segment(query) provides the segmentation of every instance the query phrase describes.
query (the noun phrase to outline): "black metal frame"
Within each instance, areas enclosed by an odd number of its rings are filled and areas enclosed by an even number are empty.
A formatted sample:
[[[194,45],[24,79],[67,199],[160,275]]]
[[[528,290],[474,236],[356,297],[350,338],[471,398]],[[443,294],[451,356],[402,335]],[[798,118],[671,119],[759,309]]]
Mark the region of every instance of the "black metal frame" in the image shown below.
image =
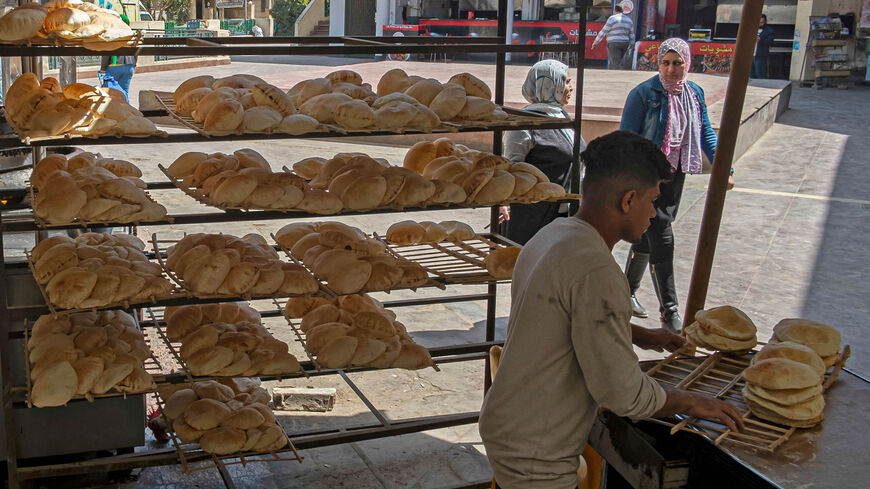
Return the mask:
[[[380,54],[395,53],[496,53],[495,103],[502,104],[504,100],[506,53],[553,52],[577,52],[575,109],[573,121],[534,125],[536,129],[574,128],[575,135],[569,193],[579,193],[583,79],[585,59],[586,11],[590,2],[586,0],[574,0],[581,13],[578,43],[534,45],[508,45],[507,26],[508,0],[499,0],[497,36],[470,38],[446,37],[425,39],[425,44],[418,44],[423,38],[367,37],[284,37],[262,38],[147,38],[140,47],[119,49],[106,54],[129,55],[276,55]],[[73,463],[19,467],[15,434],[16,430],[14,404],[19,394],[12,384],[9,360],[9,339],[21,336],[11,332],[13,321],[47,311],[45,307],[9,307],[7,288],[10,270],[20,270],[21,263],[6,263],[5,251],[0,259],[0,370],[4,424],[6,429],[7,464],[10,488],[18,488],[21,481],[41,478],[174,464],[178,462],[175,451],[170,448],[138,454],[120,455]],[[298,449],[314,448],[474,423],[479,419],[477,412],[398,420],[388,420],[342,370],[310,370],[309,375],[341,375],[380,423],[343,429],[323,430],[293,434],[292,441]],[[495,342],[496,283],[490,282],[486,293],[435,297],[385,302],[389,308],[425,304],[484,300],[487,304],[485,339],[480,343],[431,348],[430,352],[439,364],[485,359],[484,390],[491,384],[488,351]],[[208,138],[195,133],[182,133],[166,137],[89,139],[76,138],[33,141],[34,162],[44,146],[126,144],[143,144],[202,141],[283,139],[297,137],[288,135],[237,135]],[[252,219],[289,219],[313,217],[306,213],[287,213],[268,211],[248,212],[216,212],[173,216],[174,224],[211,223]],[[93,51],[81,47],[25,46],[0,45],[0,56],[22,56],[34,61],[40,56],[64,56],[93,55]],[[33,219],[0,215],[0,251],[5,233],[40,230]],[[484,128],[467,128],[460,132],[493,132],[493,153],[501,154],[503,131],[520,130],[525,126],[494,126]],[[16,137],[0,137],[0,148],[23,146]],[[219,300],[177,299],[160,305],[214,302]],[[490,223],[492,231],[498,230],[498,207],[492,207]],[[149,189],[175,188],[166,182],[149,183]],[[3,192],[5,196],[27,195],[26,188]],[[276,309],[262,312],[264,317],[281,316],[283,311]],[[341,137],[330,133],[298,136],[308,138]],[[378,131],[365,136],[394,135],[390,132]],[[229,488],[233,485],[227,474],[221,474]],[[78,225],[51,227],[65,229],[83,227]],[[436,209],[452,209],[460,206],[445,206]],[[401,212],[394,210],[383,210],[378,213]],[[155,111],[147,116],[163,115]],[[572,201],[572,211],[578,202]]]

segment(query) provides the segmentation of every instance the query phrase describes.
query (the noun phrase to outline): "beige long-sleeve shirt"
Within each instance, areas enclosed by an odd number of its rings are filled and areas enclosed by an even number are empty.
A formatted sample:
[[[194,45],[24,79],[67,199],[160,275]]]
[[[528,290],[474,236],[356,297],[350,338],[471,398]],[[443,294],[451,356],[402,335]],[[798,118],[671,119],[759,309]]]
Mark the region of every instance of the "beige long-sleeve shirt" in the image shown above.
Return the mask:
[[[511,313],[499,369],[482,407],[479,430],[497,481],[503,489],[569,489],[577,486],[578,458],[585,445],[599,405],[621,416],[646,417],[661,409],[667,399],[663,389],[640,370],[631,342],[629,288],[626,278],[597,230],[582,220],[572,217],[558,219],[538,232],[520,253],[513,273]]]

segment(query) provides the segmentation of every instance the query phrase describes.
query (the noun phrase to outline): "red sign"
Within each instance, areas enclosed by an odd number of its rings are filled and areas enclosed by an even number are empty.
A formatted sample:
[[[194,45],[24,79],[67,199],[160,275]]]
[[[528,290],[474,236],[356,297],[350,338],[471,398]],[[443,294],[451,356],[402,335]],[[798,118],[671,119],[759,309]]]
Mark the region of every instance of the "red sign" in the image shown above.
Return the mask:
[[[722,74],[730,73],[730,67],[736,45],[732,43],[691,42],[692,65],[690,71],[695,73]],[[639,41],[637,45],[635,56],[635,69],[641,71],[658,71],[658,48],[662,41]]]
[[[512,44],[536,44],[552,42],[577,42],[579,38],[579,22],[539,21],[515,21],[513,25],[516,36],[512,40]],[[421,32],[425,29],[426,35],[443,36],[495,36],[497,29],[497,20],[448,20],[420,19],[419,23]],[[607,60],[606,46],[604,42],[592,50],[592,43],[605,23],[589,22],[585,35],[586,59]],[[535,57],[537,53],[529,53],[529,57]]]

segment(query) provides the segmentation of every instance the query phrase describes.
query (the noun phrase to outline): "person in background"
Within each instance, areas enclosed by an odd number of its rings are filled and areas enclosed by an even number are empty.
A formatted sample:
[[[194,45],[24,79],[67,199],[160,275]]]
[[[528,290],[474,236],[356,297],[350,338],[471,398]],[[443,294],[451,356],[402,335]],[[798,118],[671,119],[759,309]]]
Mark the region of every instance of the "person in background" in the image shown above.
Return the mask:
[[[121,87],[129,98],[129,89],[132,77],[134,73],[137,60],[137,56],[102,56],[100,71],[111,76]],[[129,18],[122,14],[121,18],[126,24],[130,24]]]
[[[768,63],[770,48],[775,36],[774,30],[767,23],[767,16],[762,14],[759,24],[757,43],[755,49],[755,53],[750,76],[751,78],[764,79],[768,78]]]
[[[538,233],[522,249],[516,261],[511,286],[511,308],[505,343],[498,370],[481,408],[479,429],[498,487],[505,489],[548,489],[576,487],[579,459],[600,406],[620,416],[636,418],[669,416],[678,413],[707,418],[718,418],[732,430],[743,429],[741,414],[736,406],[703,394],[662,386],[642,371],[632,345],[657,351],[678,349],[686,340],[663,329],[648,329],[630,324],[631,312],[627,282],[611,252],[618,241],[638,242],[649,225],[661,181],[672,176],[670,164],[657,145],[631,132],[619,131],[594,139],[581,156],[586,169],[579,211],[574,216],[555,220]]]
[[[254,24],[251,29],[251,34],[252,32],[253,37],[264,37],[264,35],[263,31],[261,27],[255,24]]]
[[[659,302],[662,325],[673,332],[679,333],[683,327],[679,313],[674,274],[674,238],[671,224],[677,215],[686,174],[696,174],[702,171],[702,153],[713,162],[718,137],[710,124],[703,91],[699,85],[687,80],[691,62],[690,46],[684,39],[670,38],[661,43],[658,51],[659,73],[636,87],[628,94],[619,128],[639,134],[653,142],[666,155],[673,177],[661,185],[661,194],[654,203],[655,214],[648,229],[640,241],[632,245],[625,271],[630,288],[633,316],[646,318],[648,314],[635,295],[648,263]],[[733,187],[733,168],[729,180],[729,188]]]
[[[623,13],[623,7],[617,4],[614,8],[615,14],[610,16],[594,41],[592,46],[593,50],[606,36],[607,40],[608,64],[608,69],[617,70],[627,69],[625,61],[629,58],[628,54],[631,50],[635,42],[635,35],[633,21],[629,16]]]
[[[504,138],[505,156],[513,162],[528,162],[544,172],[551,181],[562,185],[568,190],[575,137],[573,129],[550,129],[546,130],[527,130],[506,132]],[[568,102],[573,91],[568,66],[556,60],[543,60],[535,64],[529,71],[522,88],[522,95],[530,103],[525,110],[552,117],[569,117],[564,107]],[[552,221],[559,215],[567,216],[567,205],[543,202],[529,205],[514,204],[500,208],[503,219],[507,222],[505,235],[510,239],[523,245],[540,229]],[[581,150],[586,146],[581,137]]]

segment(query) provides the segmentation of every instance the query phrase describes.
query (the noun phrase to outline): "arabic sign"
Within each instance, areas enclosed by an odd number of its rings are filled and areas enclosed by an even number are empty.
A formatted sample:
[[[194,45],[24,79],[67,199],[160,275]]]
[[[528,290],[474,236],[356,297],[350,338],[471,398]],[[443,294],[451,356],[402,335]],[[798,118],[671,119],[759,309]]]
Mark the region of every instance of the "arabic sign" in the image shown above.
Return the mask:
[[[240,8],[244,6],[245,2],[244,0],[216,0],[215,5],[218,8]]]
[[[730,72],[730,68],[736,44],[728,43],[702,42],[691,42],[692,61],[691,72],[713,74],[726,74]],[[658,71],[658,48],[662,41],[638,41],[635,51],[634,69],[641,71]]]

